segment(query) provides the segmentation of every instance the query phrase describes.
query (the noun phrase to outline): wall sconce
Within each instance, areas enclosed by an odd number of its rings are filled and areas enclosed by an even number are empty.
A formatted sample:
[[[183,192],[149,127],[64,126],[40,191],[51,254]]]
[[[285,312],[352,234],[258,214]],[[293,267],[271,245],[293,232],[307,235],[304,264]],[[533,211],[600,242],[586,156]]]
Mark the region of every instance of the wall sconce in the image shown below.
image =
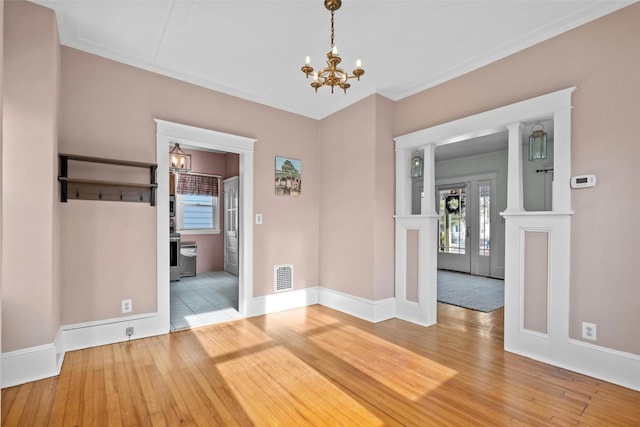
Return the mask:
[[[415,151],[411,159],[411,177],[414,178],[421,178],[423,175],[423,159],[419,151]]]
[[[532,126],[532,132],[529,138],[529,160],[534,161],[543,160],[547,158],[547,135],[542,124],[539,121]],[[535,126],[540,126],[541,129],[534,130]]]
[[[169,152],[170,156],[170,167],[172,170],[179,171],[187,172],[191,170],[191,155],[183,152],[177,142],[174,146]]]

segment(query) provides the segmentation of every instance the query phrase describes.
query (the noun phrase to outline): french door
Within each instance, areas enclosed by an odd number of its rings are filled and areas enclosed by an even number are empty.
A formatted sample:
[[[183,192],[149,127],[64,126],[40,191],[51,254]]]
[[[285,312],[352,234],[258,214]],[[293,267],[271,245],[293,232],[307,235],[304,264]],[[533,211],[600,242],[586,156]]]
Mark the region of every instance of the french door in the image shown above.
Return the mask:
[[[436,204],[439,216],[438,245],[438,268],[486,276],[491,275],[491,198],[494,186],[492,179],[479,179],[475,176],[467,180],[436,185]]]

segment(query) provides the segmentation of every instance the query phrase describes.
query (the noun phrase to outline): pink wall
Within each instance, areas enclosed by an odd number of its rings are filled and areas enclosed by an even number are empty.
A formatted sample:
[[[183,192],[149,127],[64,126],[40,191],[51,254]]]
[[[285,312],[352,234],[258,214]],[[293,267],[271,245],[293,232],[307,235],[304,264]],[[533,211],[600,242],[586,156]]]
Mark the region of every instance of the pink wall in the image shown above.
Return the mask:
[[[57,29],[54,12],[27,2],[6,2],[4,8],[4,50],[3,121],[3,167],[2,187],[3,207],[2,266],[3,320],[2,347],[4,352],[51,343],[60,325],[58,204],[57,183],[57,130],[60,63]],[[28,155],[28,167],[25,167],[25,155]]]
[[[406,270],[406,293],[405,298],[410,301],[418,302],[419,278],[419,230],[407,230],[406,235],[406,249],[407,253]]]
[[[196,265],[196,273],[216,271],[224,270],[224,236],[221,232],[220,234],[181,234],[181,241],[191,241],[196,242],[198,254]],[[185,149],[183,151],[192,155],[192,171],[223,176],[226,174],[227,156],[224,154]],[[224,228],[224,216],[222,208],[223,193],[221,188],[221,202],[219,211],[220,219],[220,226],[223,231]]]
[[[391,121],[392,102],[376,94],[320,121],[321,192],[320,199],[320,280],[321,286],[364,298],[375,300],[393,296],[394,288],[393,271],[394,225],[393,221],[394,199],[394,157]]]
[[[524,236],[524,281],[523,288],[525,305],[523,316],[523,328],[546,334],[548,333],[547,317],[548,315],[548,277],[549,273],[548,254],[549,232],[525,231]]]
[[[294,115],[284,116],[284,113],[269,109],[259,114],[261,126],[265,132],[263,137],[258,136],[254,161],[254,213],[263,213],[263,224],[254,226],[254,296],[273,294],[273,265],[294,264],[294,289],[318,286],[319,233],[319,207],[320,163],[318,154],[317,121],[304,119]],[[275,195],[275,156],[294,158],[302,161],[302,194],[297,197]]]
[[[254,295],[273,293],[273,264],[293,263],[295,267],[294,289],[318,285],[318,203],[319,173],[316,139],[316,121],[239,99],[72,49],[62,47],[62,82],[60,150],[71,153],[155,162],[155,118],[256,138],[254,169],[254,210],[264,214],[264,225],[254,226]],[[117,203],[111,208],[102,203],[75,202],[64,206],[62,227],[64,283],[63,296],[63,324],[69,324],[120,316],[120,299],[133,298],[133,314],[154,311],[156,302],[156,245],[154,208],[130,203]],[[276,198],[273,187],[274,159],[278,154],[303,160],[304,194],[298,198]],[[125,264],[125,270],[120,281],[108,272]],[[77,300],[85,300],[87,308],[77,305]],[[72,248],[87,248],[85,252]]]
[[[640,228],[624,226],[624,214],[611,202],[622,201],[624,212],[638,212],[640,205],[636,185],[640,180],[640,169],[637,164],[640,153],[638,141],[640,134],[640,46],[640,4],[635,4],[621,10],[465,75],[402,100],[396,104],[395,125],[396,134],[403,134],[572,86],[578,86],[573,96],[572,125],[572,174],[595,173],[599,179],[596,188],[573,190],[571,285],[570,336],[579,340],[581,321],[597,323],[599,345],[640,355],[640,340],[636,339],[640,326],[640,260],[636,243],[640,237]]]
[[[233,153],[225,153],[225,172],[222,178],[228,178],[240,175],[239,162],[239,154]]]
[[[376,96],[375,139],[375,203],[373,212],[375,221],[373,246],[375,251],[374,258],[375,273],[374,282],[374,299],[377,300],[394,297],[395,288],[395,223],[394,219],[395,207],[395,146],[393,142],[394,132],[393,127],[394,103],[388,99],[381,96]]]

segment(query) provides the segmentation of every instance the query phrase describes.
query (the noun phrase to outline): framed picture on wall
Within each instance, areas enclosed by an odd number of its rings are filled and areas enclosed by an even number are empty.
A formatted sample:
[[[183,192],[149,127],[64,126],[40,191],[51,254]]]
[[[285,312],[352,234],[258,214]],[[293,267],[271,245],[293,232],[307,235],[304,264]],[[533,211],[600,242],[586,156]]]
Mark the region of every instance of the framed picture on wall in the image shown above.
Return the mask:
[[[301,161],[299,160],[276,156],[275,161],[275,189],[276,195],[295,196],[301,196]]]

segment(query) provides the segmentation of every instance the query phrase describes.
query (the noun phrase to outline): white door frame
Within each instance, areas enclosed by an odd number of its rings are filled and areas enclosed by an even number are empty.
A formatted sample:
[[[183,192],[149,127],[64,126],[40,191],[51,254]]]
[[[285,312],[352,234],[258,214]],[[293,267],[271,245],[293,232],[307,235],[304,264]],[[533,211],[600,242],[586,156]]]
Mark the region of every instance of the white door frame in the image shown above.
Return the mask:
[[[437,226],[438,216],[435,209],[435,147],[500,132],[509,131],[507,209],[501,214],[505,219],[505,349],[547,360],[565,361],[562,347],[569,338],[569,282],[571,209],[571,194],[569,184],[571,168],[571,95],[575,87],[565,89],[394,138],[396,145],[396,278],[396,317],[427,326],[437,322]],[[523,207],[522,180],[522,123],[536,120],[552,116],[554,124],[554,179],[552,196],[553,212],[526,212]],[[549,298],[546,306],[549,317],[546,334],[524,328],[524,270],[525,260],[523,255],[527,230],[543,230],[550,233],[548,258],[544,261],[548,268],[548,279],[543,286],[547,286]],[[407,274],[407,231],[419,229],[418,244],[418,302],[406,300]],[[425,192],[420,215],[411,215],[411,187],[410,160],[414,151],[422,151],[424,162],[423,187]]]
[[[170,328],[169,263],[169,180],[163,178],[169,176],[169,147],[176,142],[191,147],[239,154],[240,158],[240,195],[239,218],[240,228],[244,230],[240,235],[239,284],[239,305],[238,310],[241,316],[246,316],[248,303],[253,297],[253,228],[252,224],[253,206],[253,164],[255,139],[215,131],[162,120],[154,119],[157,126],[156,141],[157,177],[159,177],[156,198],[157,206],[157,306],[159,321],[162,325],[166,325],[166,333]]]

